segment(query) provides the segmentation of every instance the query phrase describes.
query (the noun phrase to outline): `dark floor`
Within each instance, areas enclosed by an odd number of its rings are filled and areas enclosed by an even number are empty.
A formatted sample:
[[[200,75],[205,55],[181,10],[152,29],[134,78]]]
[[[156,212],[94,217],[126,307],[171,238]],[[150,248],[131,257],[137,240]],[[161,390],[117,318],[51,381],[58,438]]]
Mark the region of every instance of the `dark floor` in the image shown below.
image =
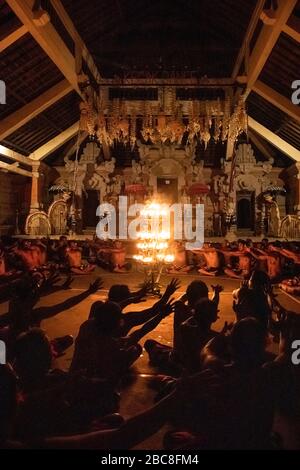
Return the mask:
[[[108,287],[117,283],[128,284],[131,290],[136,290],[143,280],[143,274],[136,272],[125,274],[116,274],[108,273],[99,269],[94,273],[88,276],[78,276],[74,281],[70,290],[52,294],[41,300],[40,305],[53,305],[60,302],[67,297],[75,295],[86,289],[91,281],[100,275],[104,281],[103,289],[96,294],[94,294],[77,306],[43,322],[42,326],[47,332],[50,338],[67,334],[72,334],[75,338],[82,322],[87,319],[91,304],[96,300],[106,299]],[[153,392],[148,386],[150,378],[158,372],[149,366],[146,352],[139,359],[132,370],[132,382],[124,388],[121,401],[121,413],[126,417],[135,415],[151,405],[153,401]],[[239,286],[239,281],[221,277],[205,279],[208,285],[219,283],[223,285],[224,290],[221,294],[219,319],[215,325],[215,329],[221,329],[226,321],[233,321],[234,317],[232,309],[232,290]],[[148,336],[165,344],[172,345],[172,315],[160,323],[160,325]],[[279,291],[279,300],[283,305],[300,314],[300,301],[283,292]],[[163,428],[161,431],[137,446],[143,449],[161,449],[161,438],[165,431]],[[290,423],[286,424],[279,420],[280,429],[284,428],[287,442],[286,446],[291,448],[300,447],[299,442],[295,442],[296,433],[292,430]],[[188,283],[195,279],[204,278],[196,275],[185,274],[178,277],[181,283],[179,291],[175,295],[176,299],[185,292]],[[56,361],[56,366],[67,369],[70,363],[74,348],[70,348],[67,353]],[[152,305],[158,298],[150,297],[142,304],[128,306],[128,310],[138,310]],[[164,275],[161,280],[162,287],[166,285],[172,277]],[[8,305],[3,303],[0,307],[0,314],[6,311]],[[276,348],[274,344],[269,347],[276,352]]]

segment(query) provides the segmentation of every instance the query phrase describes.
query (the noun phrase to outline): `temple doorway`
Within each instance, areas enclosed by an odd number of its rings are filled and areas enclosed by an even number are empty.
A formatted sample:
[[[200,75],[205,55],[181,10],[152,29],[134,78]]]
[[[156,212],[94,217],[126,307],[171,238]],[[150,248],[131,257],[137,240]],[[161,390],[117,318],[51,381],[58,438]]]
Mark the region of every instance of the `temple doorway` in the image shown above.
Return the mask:
[[[161,200],[166,203],[170,204],[177,203],[178,201],[178,178],[173,178],[175,177],[170,178],[166,177],[157,177],[157,193]]]
[[[87,190],[83,195],[83,205],[82,216],[83,228],[92,227],[96,227],[97,223],[98,223],[99,219],[96,215],[97,208],[99,205],[99,191],[97,190]]]
[[[254,222],[255,200],[255,195],[254,191],[238,191],[237,194],[237,228],[240,229],[252,231],[254,230]]]

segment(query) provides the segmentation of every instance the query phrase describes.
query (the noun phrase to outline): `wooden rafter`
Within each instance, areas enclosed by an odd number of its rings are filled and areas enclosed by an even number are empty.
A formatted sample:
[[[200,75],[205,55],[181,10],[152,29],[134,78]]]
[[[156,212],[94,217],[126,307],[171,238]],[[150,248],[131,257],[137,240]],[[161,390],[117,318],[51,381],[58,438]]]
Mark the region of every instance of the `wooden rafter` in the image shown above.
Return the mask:
[[[77,122],[71,126],[67,129],[63,131],[58,135],[53,138],[45,144],[40,147],[30,154],[30,158],[35,161],[44,159],[50,154],[56,150],[74,136],[78,133],[79,127],[79,122]]]
[[[78,32],[73,22],[66,11],[60,0],[49,0],[55,9],[62,22],[72,38],[75,44],[76,49],[80,51],[84,60],[87,64],[94,78],[98,82],[101,77],[98,69],[95,63],[84,42]]]
[[[252,89],[271,53],[284,27],[293,11],[294,8],[297,3],[297,0],[278,0],[278,7],[274,14],[274,24],[270,25],[264,24],[253,49],[249,59],[249,64],[247,86],[245,93],[245,98],[248,96]]]
[[[248,116],[248,124],[251,129],[263,137],[266,141],[270,142],[273,146],[277,148],[283,153],[295,161],[300,162],[300,151],[288,143],[280,137],[252,118],[252,117]]]
[[[0,160],[0,170],[2,169],[6,171],[11,172],[22,175],[22,176],[31,177],[32,177],[32,173],[29,171],[19,168],[19,163],[17,162],[15,162],[11,164],[6,163]]]
[[[249,48],[250,42],[255,30],[260,18],[261,13],[265,4],[265,0],[258,0],[247,29],[244,39],[234,66],[232,74],[232,78],[236,79],[238,75],[243,61],[247,56],[249,52]]]
[[[15,42],[22,37],[28,32],[28,28],[26,26],[22,25],[14,31],[5,37],[0,41],[0,52],[2,52],[7,48],[13,44]]]
[[[285,97],[273,89],[257,79],[253,87],[253,91],[255,92],[275,106],[287,114],[298,122],[300,122],[300,110],[299,106],[295,106],[290,99]]]
[[[284,32],[292,38],[299,43],[300,43],[300,20],[296,17],[292,15],[286,24],[284,25],[283,30]]]
[[[5,118],[0,123],[0,140],[2,140],[35,117],[40,113],[72,91],[72,87],[67,80],[63,80],[33,100]]]
[[[12,150],[5,146],[0,144],[0,156],[2,155],[14,161],[25,164],[31,166],[35,163],[31,158],[25,156],[19,153]]]
[[[75,58],[70,51],[50,21],[42,25],[37,24],[34,20],[33,12],[34,0],[7,0],[7,2],[10,7],[25,26],[40,46],[59,69],[79,95],[82,96],[81,92],[78,85],[78,81],[75,64]]]

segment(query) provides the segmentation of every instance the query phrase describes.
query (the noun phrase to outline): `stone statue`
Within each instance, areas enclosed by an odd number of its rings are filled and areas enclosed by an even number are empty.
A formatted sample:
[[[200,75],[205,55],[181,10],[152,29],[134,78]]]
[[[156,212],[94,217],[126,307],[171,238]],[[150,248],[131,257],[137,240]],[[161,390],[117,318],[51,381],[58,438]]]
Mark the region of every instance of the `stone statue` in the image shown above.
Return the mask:
[[[227,180],[227,175],[217,175],[213,177],[213,186],[215,195],[220,196],[224,195],[224,194],[228,193],[229,187]]]
[[[194,161],[193,160],[191,164],[192,170],[192,182],[195,182],[205,184],[203,172],[204,162],[203,160],[200,160],[199,164]]]
[[[268,217],[268,235],[275,237],[279,236],[280,226],[280,213],[279,208],[277,202],[273,200],[272,196],[265,196],[265,199],[269,206]]]
[[[133,181],[132,181],[134,184],[139,183],[144,183],[145,177],[147,177],[148,174],[147,167],[146,163],[142,162],[137,162],[136,160],[132,160],[132,177]]]

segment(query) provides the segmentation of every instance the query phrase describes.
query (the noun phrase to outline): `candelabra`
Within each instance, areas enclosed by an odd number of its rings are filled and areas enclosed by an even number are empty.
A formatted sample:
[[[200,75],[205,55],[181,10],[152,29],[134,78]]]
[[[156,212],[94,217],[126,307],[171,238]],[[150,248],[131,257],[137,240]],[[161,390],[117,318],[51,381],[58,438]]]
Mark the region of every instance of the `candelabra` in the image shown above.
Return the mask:
[[[152,293],[155,294],[160,295],[160,288],[159,281],[164,267],[170,264],[174,261],[174,255],[170,253],[168,240],[170,239],[170,231],[163,230],[162,225],[162,218],[167,214],[158,203],[153,202],[148,204],[144,210],[140,212],[144,219],[144,230],[139,233],[139,240],[137,244],[138,254],[134,255],[134,259],[144,267],[146,281],[150,283]]]

